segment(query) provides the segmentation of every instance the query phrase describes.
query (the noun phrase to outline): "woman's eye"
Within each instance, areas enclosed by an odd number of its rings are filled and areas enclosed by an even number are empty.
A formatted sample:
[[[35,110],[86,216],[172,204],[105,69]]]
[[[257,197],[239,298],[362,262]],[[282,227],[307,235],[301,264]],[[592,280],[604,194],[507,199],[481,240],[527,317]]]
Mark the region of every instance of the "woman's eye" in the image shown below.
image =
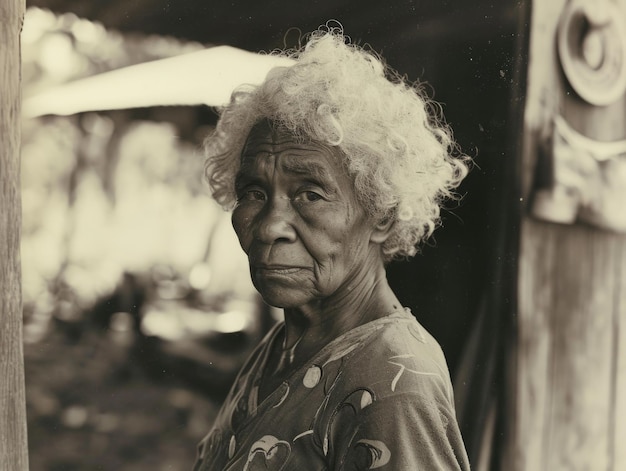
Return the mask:
[[[307,202],[313,202],[321,200],[323,198],[320,194],[313,191],[303,191],[298,195],[297,199]]]
[[[250,189],[243,191],[240,197],[239,198],[240,201],[244,200],[247,201],[264,201],[265,199],[265,194],[263,191],[255,189]]]

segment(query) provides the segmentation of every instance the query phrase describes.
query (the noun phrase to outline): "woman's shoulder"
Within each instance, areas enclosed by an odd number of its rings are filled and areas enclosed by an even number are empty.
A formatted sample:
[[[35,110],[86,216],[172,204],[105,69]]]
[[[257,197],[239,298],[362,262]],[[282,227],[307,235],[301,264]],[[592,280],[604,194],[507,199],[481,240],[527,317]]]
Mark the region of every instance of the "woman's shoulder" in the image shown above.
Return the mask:
[[[437,340],[421,325],[407,307],[404,311],[385,317],[373,322],[373,328],[360,338],[354,339],[360,344],[362,351],[367,352],[368,360],[386,363],[393,358],[412,358],[415,362],[420,364],[423,370],[433,371],[448,370],[444,354]],[[355,355],[353,360],[358,361],[364,359],[362,355]]]
[[[364,389],[381,398],[400,394],[415,393],[422,397],[427,396],[433,397],[440,401],[451,403],[453,399],[449,372],[444,355],[438,343],[432,335],[409,313],[384,320],[379,326],[343,345],[338,345],[338,350],[350,350],[341,360],[341,390]]]
[[[444,354],[438,342],[419,322],[407,309],[406,315],[389,324],[385,329],[381,329],[376,335],[372,337],[371,346],[373,353],[378,352],[378,357],[393,356],[413,359],[420,364],[422,369],[438,371],[444,369],[447,375],[448,369]]]

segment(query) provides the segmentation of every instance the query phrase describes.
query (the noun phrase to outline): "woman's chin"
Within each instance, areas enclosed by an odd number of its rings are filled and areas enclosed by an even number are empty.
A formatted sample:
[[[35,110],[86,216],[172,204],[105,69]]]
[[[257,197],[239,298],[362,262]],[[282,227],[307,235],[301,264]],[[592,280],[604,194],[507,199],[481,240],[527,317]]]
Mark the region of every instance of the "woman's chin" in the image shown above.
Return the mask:
[[[260,276],[253,274],[252,280],[255,287],[261,295],[265,302],[271,306],[279,308],[295,308],[306,304],[311,300],[312,296],[311,290],[306,288],[309,286],[308,280],[298,279],[287,277],[278,277]]]
[[[295,308],[302,306],[304,303],[298,301],[288,296],[271,294],[262,294],[262,297],[265,303],[273,307],[284,309],[288,309]]]
[[[308,297],[300,290],[285,289],[284,287],[272,287],[262,286],[257,288],[263,299],[268,305],[278,308],[286,309],[299,307],[307,303]]]

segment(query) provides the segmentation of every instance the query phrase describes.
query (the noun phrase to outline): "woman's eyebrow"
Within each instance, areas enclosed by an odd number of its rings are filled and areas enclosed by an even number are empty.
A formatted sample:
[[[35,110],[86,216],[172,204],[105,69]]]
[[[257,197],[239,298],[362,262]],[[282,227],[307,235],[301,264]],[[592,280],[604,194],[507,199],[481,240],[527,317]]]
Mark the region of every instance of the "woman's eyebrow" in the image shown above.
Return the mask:
[[[260,179],[259,176],[249,171],[251,169],[242,167],[236,174],[234,183],[235,185],[235,189],[239,189],[247,185],[251,184],[258,183]]]
[[[326,167],[310,160],[301,160],[296,158],[294,159],[286,159],[283,164],[283,169],[286,173],[290,173],[299,176],[307,177],[325,182],[333,181],[333,178]]]

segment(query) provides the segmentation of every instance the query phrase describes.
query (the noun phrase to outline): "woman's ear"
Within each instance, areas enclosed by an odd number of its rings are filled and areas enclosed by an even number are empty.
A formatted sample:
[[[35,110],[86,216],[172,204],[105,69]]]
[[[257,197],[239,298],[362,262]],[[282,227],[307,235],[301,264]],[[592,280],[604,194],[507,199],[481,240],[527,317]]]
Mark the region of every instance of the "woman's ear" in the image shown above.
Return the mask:
[[[390,235],[395,222],[392,217],[386,217],[375,224],[374,229],[370,237],[370,241],[379,244],[383,244],[387,239]]]

